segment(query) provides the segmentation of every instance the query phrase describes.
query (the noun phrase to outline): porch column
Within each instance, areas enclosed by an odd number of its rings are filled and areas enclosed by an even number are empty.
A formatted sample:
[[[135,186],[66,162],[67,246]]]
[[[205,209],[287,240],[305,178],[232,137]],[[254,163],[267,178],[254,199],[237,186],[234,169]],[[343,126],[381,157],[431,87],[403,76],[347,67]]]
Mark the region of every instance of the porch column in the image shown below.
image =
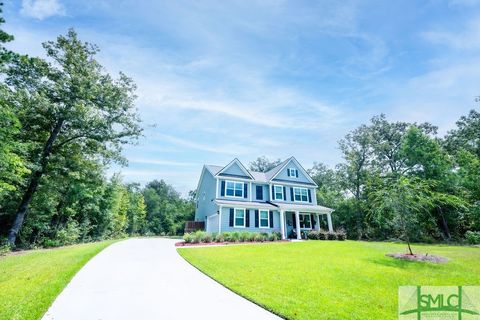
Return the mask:
[[[316,230],[319,231],[320,231],[320,216],[317,212],[316,216],[317,218]]]
[[[301,238],[300,220],[299,217],[299,211],[295,211],[296,227],[297,239],[300,240]]]
[[[327,219],[329,232],[333,232],[333,227],[331,217],[331,213],[329,213],[331,212],[327,213]]]
[[[281,237],[283,241],[286,237],[285,236],[285,222],[284,211],[282,210],[280,210],[280,220],[281,236]]]
[[[218,226],[218,233],[221,233],[221,224],[222,210],[222,206],[219,206],[219,211]]]

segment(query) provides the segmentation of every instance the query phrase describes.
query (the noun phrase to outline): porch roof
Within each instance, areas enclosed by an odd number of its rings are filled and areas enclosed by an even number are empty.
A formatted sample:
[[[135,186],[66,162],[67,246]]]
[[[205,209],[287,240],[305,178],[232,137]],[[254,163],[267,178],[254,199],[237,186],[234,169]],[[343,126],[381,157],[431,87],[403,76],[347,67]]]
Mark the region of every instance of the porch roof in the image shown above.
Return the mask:
[[[297,204],[287,203],[275,203],[275,204],[280,210],[289,211],[313,212],[316,213],[330,213],[334,211],[333,209],[326,207],[318,205]]]
[[[277,208],[276,206],[266,202],[243,201],[222,200],[217,199],[213,201],[215,204],[223,206],[237,206],[243,208],[256,208],[263,209],[276,210]]]

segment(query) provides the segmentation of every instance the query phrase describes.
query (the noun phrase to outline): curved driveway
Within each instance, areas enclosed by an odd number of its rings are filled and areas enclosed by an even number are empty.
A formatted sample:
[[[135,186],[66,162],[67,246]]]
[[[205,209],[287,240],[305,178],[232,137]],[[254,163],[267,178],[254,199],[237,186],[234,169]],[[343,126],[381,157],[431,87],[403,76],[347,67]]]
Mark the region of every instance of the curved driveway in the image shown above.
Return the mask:
[[[153,239],[131,239],[115,243],[90,260],[76,275],[54,302],[42,320],[147,320],[166,319],[253,319],[258,320],[279,318],[227,289],[200,272],[179,256],[175,249],[174,244],[177,240],[152,238]]]

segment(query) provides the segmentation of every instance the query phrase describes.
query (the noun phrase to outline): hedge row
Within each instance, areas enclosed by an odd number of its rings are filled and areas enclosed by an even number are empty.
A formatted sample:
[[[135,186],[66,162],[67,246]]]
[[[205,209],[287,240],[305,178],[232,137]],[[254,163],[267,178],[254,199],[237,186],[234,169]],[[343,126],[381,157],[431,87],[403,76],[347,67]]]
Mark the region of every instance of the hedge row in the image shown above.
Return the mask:
[[[308,231],[307,237],[308,239],[313,240],[339,240],[341,241],[346,240],[347,236],[345,231],[343,230],[339,230],[335,232],[331,232],[319,231],[314,230],[309,232]]]
[[[276,241],[281,239],[281,234],[278,232],[267,233],[247,232],[233,232],[213,233],[209,233],[202,231],[197,231],[193,233],[188,233],[184,234],[183,238],[186,243],[203,243],[220,242],[257,242]]]

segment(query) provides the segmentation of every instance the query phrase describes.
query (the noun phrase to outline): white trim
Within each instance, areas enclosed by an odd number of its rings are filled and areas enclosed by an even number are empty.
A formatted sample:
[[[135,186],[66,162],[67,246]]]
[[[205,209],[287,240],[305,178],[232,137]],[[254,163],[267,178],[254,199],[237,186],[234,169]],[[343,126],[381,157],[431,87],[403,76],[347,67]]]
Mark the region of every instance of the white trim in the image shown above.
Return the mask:
[[[308,200],[308,188],[300,187],[293,187],[293,197],[292,202],[307,203],[311,203]],[[303,190],[301,189],[306,190],[306,192],[307,200],[305,201],[302,200],[302,195],[300,191],[300,200],[296,200],[295,197],[295,190]]]
[[[276,202],[277,200],[282,201],[286,201],[285,198],[284,190],[284,186],[282,185],[275,185],[274,183],[273,187],[273,191],[274,199]],[[277,193],[275,189],[276,187],[280,187],[282,189],[281,193],[282,195],[282,199],[277,199],[276,197],[276,193]],[[286,189],[285,192],[286,194]]]
[[[268,180],[272,181],[286,166],[292,161],[294,161],[296,166],[300,169],[306,178],[317,187],[319,186],[315,183],[315,182],[301,165],[295,158],[295,157],[291,156],[286,163]]]
[[[219,187],[219,180],[220,179],[216,178],[216,187],[215,198],[218,198],[219,196],[219,190],[220,192]]]
[[[270,211],[268,210],[259,209],[259,219],[258,224],[259,222],[259,228],[262,229],[269,229],[270,227]],[[263,212],[267,212],[267,226],[262,227],[261,225],[262,217],[261,219],[261,214],[262,210]],[[264,218],[263,220],[265,220]]]
[[[246,168],[238,159],[239,158],[235,158],[228,164],[218,172],[217,172],[216,176],[219,176],[220,173],[222,173],[232,165],[235,163],[237,163],[242,171],[248,175],[252,180],[256,180],[254,178]]]
[[[244,188],[245,183],[243,182],[234,181],[230,180],[225,180],[224,195],[224,197],[231,198],[240,198],[244,199]],[[240,196],[235,196],[235,184],[237,183],[242,183],[242,189],[241,187],[242,195]],[[234,194],[232,195],[227,195],[227,184],[230,182],[234,184],[234,189],[233,187]]]
[[[219,214],[218,229],[218,233],[221,233],[221,225],[222,211],[223,207],[221,206],[219,206]]]
[[[287,176],[293,178],[291,177],[295,178],[298,178],[298,169],[296,168],[287,168]],[[296,173],[293,175],[291,175],[292,171]]]
[[[248,185],[248,198],[251,203],[252,200],[252,182],[249,182]]]
[[[244,208],[234,208],[234,220],[233,227],[236,228],[246,228],[246,209]],[[236,211],[238,210],[243,210],[243,218],[244,222],[243,226],[237,226],[236,223]]]
[[[286,233],[285,228],[285,215],[284,217],[285,212],[282,210],[279,211],[280,215],[280,219],[281,235],[283,241],[286,238],[285,233]]]

